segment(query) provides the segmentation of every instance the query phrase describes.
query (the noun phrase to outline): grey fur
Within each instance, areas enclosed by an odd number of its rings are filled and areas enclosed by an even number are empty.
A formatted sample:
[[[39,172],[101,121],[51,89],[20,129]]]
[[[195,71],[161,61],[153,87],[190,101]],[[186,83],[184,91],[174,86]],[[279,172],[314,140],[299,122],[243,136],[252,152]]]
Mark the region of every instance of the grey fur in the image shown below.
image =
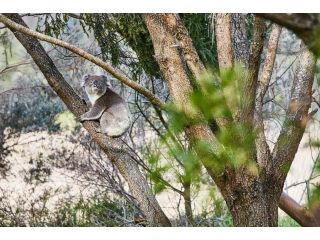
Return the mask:
[[[100,130],[96,130],[107,135],[113,137],[118,137],[124,134],[129,128],[131,124],[131,114],[128,107],[127,103],[116,93],[110,89],[107,79],[106,75],[85,75],[82,80],[81,84],[85,89],[85,91],[89,98],[91,102],[92,106],[90,110],[84,114],[79,117],[81,122],[88,120],[100,120]]]

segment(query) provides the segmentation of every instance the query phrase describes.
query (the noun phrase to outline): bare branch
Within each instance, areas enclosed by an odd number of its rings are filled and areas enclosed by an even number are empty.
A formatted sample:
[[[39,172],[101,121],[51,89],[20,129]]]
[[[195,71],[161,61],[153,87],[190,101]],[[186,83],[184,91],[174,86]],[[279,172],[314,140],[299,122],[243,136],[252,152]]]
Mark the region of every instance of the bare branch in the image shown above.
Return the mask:
[[[249,41],[247,36],[247,32],[245,20],[245,14],[241,13],[234,13],[231,20],[232,22],[232,27],[233,43],[235,60],[241,63],[246,67],[248,67],[249,57]]]
[[[81,13],[77,14],[79,13],[68,13],[67,15],[73,18],[80,20],[84,20],[84,19]]]
[[[291,97],[282,129],[275,145],[272,155],[272,166],[278,180],[283,184],[285,179],[286,173],[290,167],[304,132],[307,123],[310,118],[308,112],[312,99],[312,87],[314,79],[316,60],[312,53],[308,50],[304,50],[302,46],[302,50],[299,57],[292,87]]]
[[[233,46],[232,39],[231,18],[231,14],[224,14],[220,13],[222,14],[216,14],[215,21],[216,19],[215,28],[215,33],[217,45],[218,60],[219,64],[220,71],[223,69],[228,69],[232,67],[234,63]]]
[[[144,19],[152,40],[155,52],[156,59],[159,65],[161,71],[168,83],[171,96],[172,96],[173,101],[177,107],[191,117],[202,119],[201,114],[191,106],[188,96],[192,89],[190,81],[179,52],[177,48],[170,47],[176,44],[176,40],[172,33],[166,28],[161,14],[145,14]],[[185,129],[187,135],[192,145],[202,140],[211,144],[214,152],[219,154],[221,150],[221,145],[210,129],[207,124],[201,123],[203,124],[192,124]],[[219,180],[215,171],[213,163],[202,158],[201,159],[209,174],[216,182],[218,185]],[[159,34],[160,31],[163,34]],[[215,162],[215,159],[211,160]]]
[[[47,15],[47,13],[33,13],[35,14],[29,13],[25,13],[27,14],[20,14],[21,17],[36,17],[44,15]]]
[[[239,111],[239,120],[244,123],[252,124],[253,120],[255,104],[256,93],[258,76],[260,63],[261,55],[263,49],[264,41],[265,30],[266,28],[264,20],[259,17],[255,17],[254,23],[254,27],[253,40],[250,51],[249,60],[249,68],[248,66],[249,76],[244,80],[242,93],[246,93],[245,97],[241,98],[241,105]]]
[[[280,202],[279,207],[285,212],[302,226],[307,227],[320,227],[320,209],[318,208],[311,209],[309,210],[304,207],[300,206],[297,202],[285,193],[282,193],[280,198]]]
[[[278,43],[280,37],[281,31],[281,27],[275,24],[273,24],[272,30],[270,36],[268,46],[266,57],[261,75],[259,79],[259,84],[257,94],[256,106],[258,111],[262,111],[262,104],[264,96],[268,88],[271,78],[275,61]]]
[[[274,64],[276,56],[278,42],[281,32],[281,27],[273,23],[273,26],[269,41],[267,53],[263,69],[259,81],[259,85],[257,89],[256,108],[256,112],[255,117],[256,127],[258,130],[258,136],[256,142],[257,152],[257,156],[258,162],[260,167],[265,168],[267,167],[267,163],[270,158],[270,150],[265,138],[264,129],[263,116],[262,118],[263,100],[264,96],[268,88],[271,78]]]
[[[283,26],[293,31],[298,33],[312,30],[315,24],[317,24],[316,16],[313,14],[306,14],[296,13],[292,14],[286,13],[260,13],[262,14],[257,14],[264,18],[276,23],[279,25]]]
[[[146,97],[152,103],[162,108],[163,108],[163,102],[159,99],[151,92],[139,84],[134,81],[130,79],[124,74],[106,63],[100,59],[75,46],[61,40],[39,33],[17,23],[4,16],[9,14],[0,14],[0,21],[10,28],[12,30],[18,31],[20,32],[36,38],[40,40],[48,42],[59,46],[65,48],[74,53],[94,63],[102,68],[108,72],[116,78],[128,86],[132,88]]]
[[[0,69],[0,74],[4,73],[14,68],[24,65],[32,64],[35,62],[27,60],[22,62],[9,65],[8,65],[1,70]]]
[[[207,72],[194,46],[191,38],[189,35],[188,31],[181,20],[177,14],[159,14],[162,16],[164,25],[166,26],[173,36],[174,35],[178,41],[188,67],[192,73],[195,77],[196,81],[201,87],[201,83],[199,79],[204,76]],[[215,118],[216,121],[219,127],[222,127],[228,124],[233,119],[221,118]],[[204,93],[206,89],[202,89]]]
[[[24,88],[23,87],[19,88],[13,88],[6,90],[2,92],[0,92],[0,95],[7,94],[14,91],[22,91],[28,89],[36,89],[38,88],[43,89],[50,88],[49,86],[41,85],[35,85],[35,86]]]

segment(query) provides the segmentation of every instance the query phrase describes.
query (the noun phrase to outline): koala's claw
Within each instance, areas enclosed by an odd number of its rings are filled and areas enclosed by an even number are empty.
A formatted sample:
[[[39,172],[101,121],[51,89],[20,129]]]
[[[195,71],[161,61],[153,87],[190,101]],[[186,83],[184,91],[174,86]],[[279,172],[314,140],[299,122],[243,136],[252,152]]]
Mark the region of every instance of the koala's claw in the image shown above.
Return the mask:
[[[86,120],[82,114],[79,118],[78,118],[81,123],[82,123]]]
[[[98,133],[102,133],[101,129],[100,129],[96,127],[94,127],[94,130]]]

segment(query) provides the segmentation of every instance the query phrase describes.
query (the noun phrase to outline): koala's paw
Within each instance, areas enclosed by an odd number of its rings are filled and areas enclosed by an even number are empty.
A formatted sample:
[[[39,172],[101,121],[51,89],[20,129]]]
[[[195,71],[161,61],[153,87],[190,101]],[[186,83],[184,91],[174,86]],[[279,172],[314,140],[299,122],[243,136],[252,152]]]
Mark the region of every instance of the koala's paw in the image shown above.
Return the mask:
[[[102,133],[101,129],[96,127],[94,127],[94,130],[98,133]]]
[[[84,115],[81,115],[78,119],[81,123],[85,121],[86,119]]]
[[[82,99],[83,104],[87,106],[86,100],[83,98]]]

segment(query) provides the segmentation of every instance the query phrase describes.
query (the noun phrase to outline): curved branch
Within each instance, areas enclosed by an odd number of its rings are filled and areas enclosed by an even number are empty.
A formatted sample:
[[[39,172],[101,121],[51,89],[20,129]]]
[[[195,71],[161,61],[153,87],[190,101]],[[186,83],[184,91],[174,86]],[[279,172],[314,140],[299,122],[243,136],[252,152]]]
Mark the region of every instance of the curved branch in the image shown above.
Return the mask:
[[[259,15],[262,17],[289,29],[294,32],[297,36],[301,38],[308,47],[315,55],[320,56],[320,38],[319,34],[320,30],[320,23],[317,14],[308,14],[296,13],[292,14],[282,13],[260,13]]]
[[[121,140],[108,137],[103,134],[97,133],[95,129],[97,123],[93,121],[85,121],[83,124],[84,127],[101,148],[107,155],[110,161],[112,161],[128,184],[133,196],[136,198],[142,210],[145,214],[151,226],[171,226],[171,224],[159,205],[146,180],[140,171],[137,165],[128,152],[128,150]],[[72,88],[65,80],[54,64],[53,62],[39,42],[34,38],[17,31],[12,32],[31,56],[45,77],[52,88],[58,95],[72,113],[78,116],[87,111],[86,107],[81,99]],[[18,14],[7,14],[8,17],[21,25],[27,26]]]
[[[297,33],[301,33],[303,32],[312,30],[315,24],[317,23],[316,18],[313,14],[306,14],[296,13],[292,14],[286,13],[259,13],[261,14],[256,14],[264,18],[276,23],[279,25],[283,26]]]
[[[282,193],[280,198],[280,202],[279,207],[285,212],[302,226],[307,227],[320,227],[320,208],[308,209],[301,206],[293,199],[285,193]]]
[[[12,30],[14,30],[36,38],[43,41],[57,45],[66,49],[90,61],[103,69],[128,86],[145,96],[153,104],[163,108],[164,104],[161,100],[156,97],[153,93],[134,81],[130,79],[125,75],[100,59],[75,46],[63,41],[32,30],[15,22],[4,16],[5,14],[0,14],[0,21]]]

